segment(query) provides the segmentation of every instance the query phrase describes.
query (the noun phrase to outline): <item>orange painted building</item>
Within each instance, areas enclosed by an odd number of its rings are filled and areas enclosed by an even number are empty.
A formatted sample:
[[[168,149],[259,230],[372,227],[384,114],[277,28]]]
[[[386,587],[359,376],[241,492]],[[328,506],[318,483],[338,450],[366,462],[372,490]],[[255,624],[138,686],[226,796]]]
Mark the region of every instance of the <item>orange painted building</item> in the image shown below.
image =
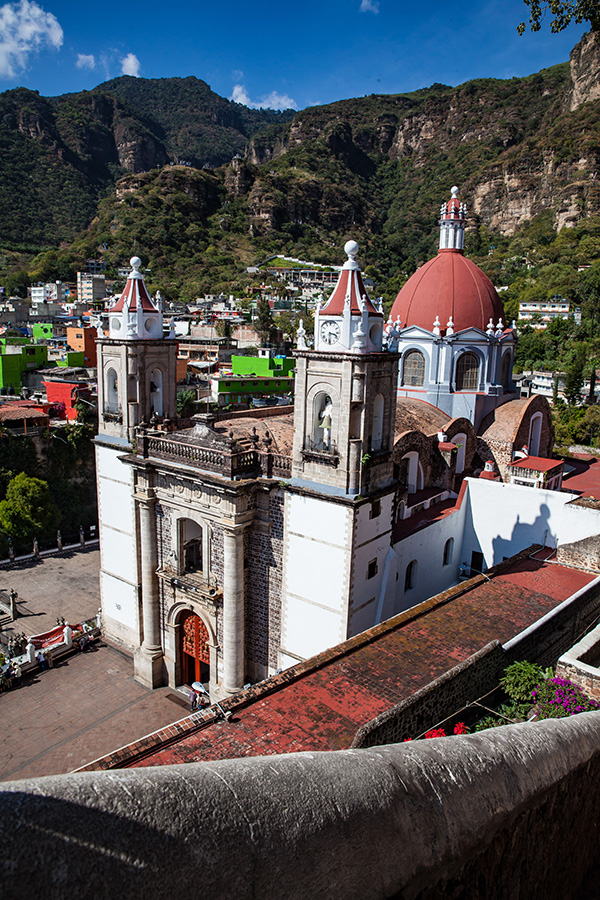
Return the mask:
[[[97,367],[96,341],[97,335],[97,328],[90,326],[68,326],[66,330],[67,345],[74,351],[84,353],[85,366],[93,367]]]

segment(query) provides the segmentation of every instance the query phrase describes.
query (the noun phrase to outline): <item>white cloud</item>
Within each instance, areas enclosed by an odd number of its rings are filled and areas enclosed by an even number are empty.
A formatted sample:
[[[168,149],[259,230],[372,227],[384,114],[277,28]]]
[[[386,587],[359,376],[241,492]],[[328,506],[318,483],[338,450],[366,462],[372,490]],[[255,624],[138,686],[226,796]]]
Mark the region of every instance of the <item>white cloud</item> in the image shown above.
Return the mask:
[[[276,91],[272,91],[268,94],[263,96],[257,101],[252,101],[244,85],[240,84],[236,84],[229,99],[237,103],[243,104],[250,108],[268,108],[278,110],[293,108],[294,109],[298,108],[295,100],[286,94],[282,94]]]
[[[360,8],[360,12],[371,12],[375,14],[379,14],[379,7],[380,5],[379,0],[361,0]]]
[[[27,68],[29,56],[46,46],[59,49],[63,42],[63,30],[55,16],[45,11],[36,3],[29,0],[21,0],[17,3],[9,3],[0,7],[0,77],[11,78],[21,71]]]
[[[92,54],[83,54],[79,53],[77,59],[76,64],[77,68],[83,69],[87,69],[94,70],[96,63],[95,56]]]
[[[121,59],[121,71],[123,75],[129,75],[139,77],[141,66],[140,62],[136,55],[132,53],[129,53]]]

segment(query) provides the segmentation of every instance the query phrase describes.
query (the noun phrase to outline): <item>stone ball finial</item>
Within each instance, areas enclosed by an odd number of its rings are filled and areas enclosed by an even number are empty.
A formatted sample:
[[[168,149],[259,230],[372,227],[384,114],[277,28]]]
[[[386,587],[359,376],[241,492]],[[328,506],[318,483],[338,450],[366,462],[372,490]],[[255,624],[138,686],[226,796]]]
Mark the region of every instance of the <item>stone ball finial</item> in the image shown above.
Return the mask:
[[[359,247],[357,242],[353,240],[349,240],[344,247],[344,251],[350,258],[354,259],[358,253]]]
[[[451,192],[452,198],[457,198],[459,190],[458,186],[454,186],[451,188]]]
[[[140,258],[136,256],[135,256],[130,259],[130,264],[133,269],[137,272],[138,272],[140,267],[142,263]]]

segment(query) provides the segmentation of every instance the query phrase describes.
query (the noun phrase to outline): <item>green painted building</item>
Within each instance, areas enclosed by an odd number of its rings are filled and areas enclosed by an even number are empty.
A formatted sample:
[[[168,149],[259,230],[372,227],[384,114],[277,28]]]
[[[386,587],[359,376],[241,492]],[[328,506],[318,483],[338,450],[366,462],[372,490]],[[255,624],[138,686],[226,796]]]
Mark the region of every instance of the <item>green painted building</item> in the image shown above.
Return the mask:
[[[43,367],[47,364],[48,352],[47,346],[28,343],[22,343],[18,338],[16,342],[9,338],[0,342],[0,390],[8,391],[11,387],[15,393],[19,393],[22,385],[22,374],[26,371]]]
[[[293,372],[296,362],[293,358],[264,356],[255,357],[247,356],[233,356],[231,361],[232,373],[223,372],[211,379],[211,393],[213,400],[221,406],[229,404],[241,404],[253,401],[264,402],[264,398],[283,398],[293,390],[294,382]]]

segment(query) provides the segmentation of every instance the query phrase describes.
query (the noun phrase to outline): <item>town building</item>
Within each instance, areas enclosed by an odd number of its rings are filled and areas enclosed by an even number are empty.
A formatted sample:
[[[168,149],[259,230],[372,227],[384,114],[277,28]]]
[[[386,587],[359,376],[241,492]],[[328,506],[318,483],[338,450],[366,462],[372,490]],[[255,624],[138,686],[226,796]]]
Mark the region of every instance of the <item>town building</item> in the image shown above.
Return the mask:
[[[91,304],[106,297],[106,280],[104,274],[93,274],[86,272],[77,272],[77,299],[80,304]]]
[[[523,301],[519,303],[519,310],[518,319],[520,324],[527,324],[538,330],[545,330],[550,322],[556,319],[567,320],[570,316],[570,303],[559,295],[552,295],[549,299]]]

